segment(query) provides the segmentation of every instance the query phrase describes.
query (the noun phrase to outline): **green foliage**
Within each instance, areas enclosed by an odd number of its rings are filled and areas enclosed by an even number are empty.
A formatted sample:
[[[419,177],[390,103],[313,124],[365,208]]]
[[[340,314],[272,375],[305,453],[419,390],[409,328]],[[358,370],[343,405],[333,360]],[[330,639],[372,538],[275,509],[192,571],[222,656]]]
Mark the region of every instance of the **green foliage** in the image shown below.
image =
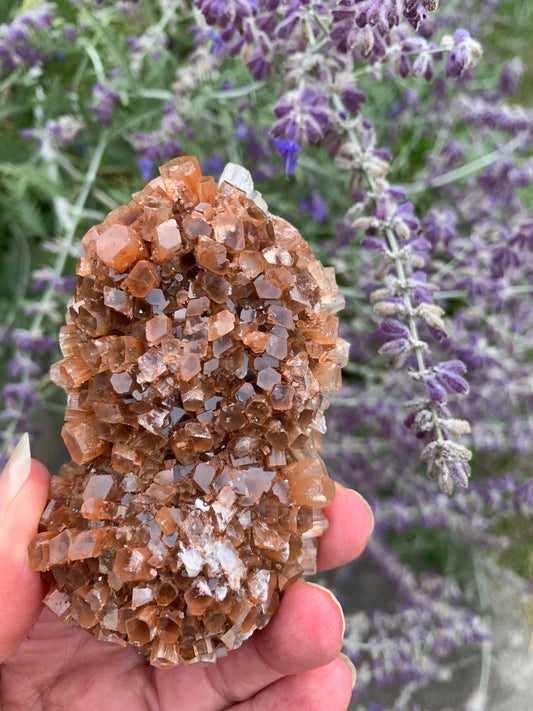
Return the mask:
[[[473,567],[471,547],[461,543],[448,531],[438,528],[428,528],[416,525],[411,527],[402,535],[389,536],[390,541],[404,562],[414,569],[432,572],[443,577],[451,577],[462,586],[467,585],[473,578]]]

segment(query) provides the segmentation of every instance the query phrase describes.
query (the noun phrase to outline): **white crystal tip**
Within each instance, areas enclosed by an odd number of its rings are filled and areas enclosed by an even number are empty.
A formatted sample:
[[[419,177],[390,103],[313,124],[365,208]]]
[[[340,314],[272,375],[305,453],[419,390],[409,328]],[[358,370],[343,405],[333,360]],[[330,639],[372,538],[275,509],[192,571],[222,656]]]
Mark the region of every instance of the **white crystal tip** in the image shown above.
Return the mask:
[[[262,210],[267,211],[268,207],[266,203],[263,199],[260,192],[254,189],[254,183],[250,172],[244,167],[234,163],[228,162],[224,168],[219,180],[219,186],[226,182],[245,192],[248,197],[255,202],[258,207]]]

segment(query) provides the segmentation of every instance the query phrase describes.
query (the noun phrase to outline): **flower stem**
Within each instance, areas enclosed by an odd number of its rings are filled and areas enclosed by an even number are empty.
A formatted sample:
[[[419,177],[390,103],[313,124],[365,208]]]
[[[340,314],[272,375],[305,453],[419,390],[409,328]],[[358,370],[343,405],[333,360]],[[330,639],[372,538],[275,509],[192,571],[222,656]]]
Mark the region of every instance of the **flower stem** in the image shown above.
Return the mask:
[[[103,155],[108,143],[108,131],[102,131],[89,165],[78,196],[71,210],[65,210],[66,202],[62,199],[53,200],[53,205],[59,227],[63,234],[63,249],[57,253],[53,269],[57,275],[62,275],[65,266],[69,255],[69,248],[72,244],[89,195],[95,181]],[[40,335],[42,323],[45,316],[50,313],[54,294],[54,287],[50,284],[43,293],[41,300],[41,308],[34,316],[28,330],[33,337]],[[19,422],[23,416],[23,406],[21,402],[6,425],[2,433],[2,438],[9,450],[11,446],[11,441],[16,431]],[[54,175],[57,171],[57,162],[50,161],[50,172]],[[20,382],[29,385],[29,377],[26,373]],[[52,155],[44,155],[45,160],[52,159]]]
[[[485,708],[487,701],[489,680],[490,676],[492,661],[492,641],[489,639],[482,642],[481,648],[482,652],[481,665],[481,669],[476,701],[478,702],[480,708]],[[482,612],[486,612],[490,605],[486,576],[483,568],[483,564],[478,551],[472,551],[472,558],[474,567],[475,579],[479,597],[479,601],[482,608]]]
[[[522,139],[517,136],[499,148],[466,164],[432,179],[424,180],[405,186],[407,191],[412,194],[420,193],[430,188],[438,188],[450,184],[474,174],[493,164],[502,158],[502,154],[511,153],[520,145]]]
[[[419,373],[423,375],[426,371],[426,367],[422,353],[422,347],[414,314],[414,310],[407,284],[407,280],[402,261],[400,257],[400,252],[394,231],[389,226],[385,226],[385,232],[396,270],[398,279],[407,307],[407,323],[411,337]],[[441,447],[445,444],[434,403],[429,401],[427,406],[430,412],[435,433],[435,439]],[[364,175],[370,190],[375,196],[379,192],[379,188],[373,176],[363,165],[361,169]],[[345,131],[354,148],[361,153],[360,142],[353,128],[348,126]],[[334,101],[338,110],[343,108],[339,97],[335,94]]]
[[[103,131],[96,146],[79,193],[71,211],[67,214],[62,210],[60,214],[56,214],[58,221],[64,230],[63,241],[64,248],[57,254],[53,269],[58,276],[62,274],[69,255],[68,247],[72,244],[89,195],[95,181],[102,158],[107,145],[108,133]],[[30,333],[35,336],[39,334],[45,314],[52,301],[54,294],[53,286],[49,285],[42,296],[41,303],[42,307],[35,315],[29,329]]]

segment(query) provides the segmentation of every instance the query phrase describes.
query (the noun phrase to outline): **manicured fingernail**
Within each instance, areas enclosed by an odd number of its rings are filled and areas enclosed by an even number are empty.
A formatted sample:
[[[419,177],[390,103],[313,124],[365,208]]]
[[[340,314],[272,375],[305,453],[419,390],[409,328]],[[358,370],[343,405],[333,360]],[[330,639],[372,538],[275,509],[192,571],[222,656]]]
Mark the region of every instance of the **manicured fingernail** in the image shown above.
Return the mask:
[[[307,584],[311,585],[321,590],[326,592],[331,598],[338,608],[342,617],[343,625],[343,632],[342,636],[344,637],[344,633],[346,628],[344,614],[341,604],[335,596],[330,590],[323,586],[316,583],[307,582]]]
[[[349,657],[343,653],[340,653],[340,657],[345,663],[348,667],[350,671],[352,679],[352,689],[354,688],[356,680],[356,669],[353,663]]]
[[[364,505],[368,511],[370,517],[371,525],[370,531],[368,536],[369,538],[374,529],[375,520],[374,519],[374,515],[372,509],[370,505],[364,497],[357,491],[353,489],[348,489],[351,493],[355,495]]]
[[[24,433],[12,453],[0,477],[0,522],[1,522],[10,503],[15,497],[29,477],[31,466],[31,456],[29,438],[28,433]]]

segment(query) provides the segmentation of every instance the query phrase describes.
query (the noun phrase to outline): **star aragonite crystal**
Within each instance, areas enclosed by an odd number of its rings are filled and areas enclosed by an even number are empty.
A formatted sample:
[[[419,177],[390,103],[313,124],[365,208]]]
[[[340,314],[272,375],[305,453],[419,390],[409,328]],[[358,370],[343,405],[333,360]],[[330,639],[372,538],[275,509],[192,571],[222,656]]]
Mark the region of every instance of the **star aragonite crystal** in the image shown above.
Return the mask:
[[[216,661],[268,622],[278,606],[280,593],[301,576],[315,571],[316,540],[328,524],[321,510],[333,500],[334,486],[320,457],[328,394],[340,389],[340,368],[347,360],[348,344],[338,337],[337,311],[344,305],[331,268],[323,268],[295,227],[270,213],[246,170],[229,163],[217,185],[211,176],[202,176],[196,158],[180,157],[161,167],[159,176],[82,238],[86,253],[77,264],[78,283],[59,336],[63,359],[51,367],[52,380],[67,391],[68,401],[62,434],[72,459],[52,480],[50,498],[29,551],[32,568],[42,572],[50,588],[44,603],[66,623],[72,619],[100,640],[137,646],[155,667],[167,668],[183,663]]]

